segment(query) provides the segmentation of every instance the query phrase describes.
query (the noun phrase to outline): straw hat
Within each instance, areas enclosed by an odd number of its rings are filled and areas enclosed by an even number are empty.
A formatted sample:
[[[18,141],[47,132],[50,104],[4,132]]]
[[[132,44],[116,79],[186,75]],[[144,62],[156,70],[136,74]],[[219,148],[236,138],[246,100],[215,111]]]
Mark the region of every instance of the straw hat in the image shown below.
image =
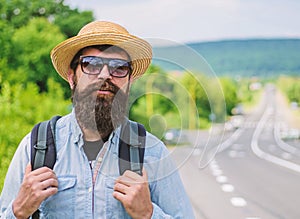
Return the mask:
[[[132,64],[132,70],[131,78],[135,79],[142,75],[146,70],[151,62],[152,56],[152,48],[150,44],[144,40],[130,34],[128,32],[126,29],[119,25],[111,22],[103,21],[95,21],[86,25],[81,29],[77,35],[64,41],[56,46],[51,52],[51,57],[53,65],[57,72],[66,80],[68,80],[68,71],[71,62],[73,58],[79,50],[85,47],[95,45],[101,45],[108,44],[117,46],[125,50],[129,54]]]

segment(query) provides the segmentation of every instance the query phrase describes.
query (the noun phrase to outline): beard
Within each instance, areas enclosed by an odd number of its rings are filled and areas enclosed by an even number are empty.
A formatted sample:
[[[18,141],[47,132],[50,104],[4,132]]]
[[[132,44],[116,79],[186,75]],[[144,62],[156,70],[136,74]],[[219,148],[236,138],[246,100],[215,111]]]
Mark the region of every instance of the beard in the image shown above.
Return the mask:
[[[107,80],[94,83],[90,85],[82,91],[78,91],[78,89],[76,89],[77,85],[74,86],[72,97],[73,102],[75,111],[76,118],[81,128],[87,129],[93,131],[98,131],[98,132],[102,138],[106,138],[109,134],[123,122],[127,112],[127,105],[128,95],[110,81]],[[98,90],[109,91],[111,93],[106,95],[97,93]]]

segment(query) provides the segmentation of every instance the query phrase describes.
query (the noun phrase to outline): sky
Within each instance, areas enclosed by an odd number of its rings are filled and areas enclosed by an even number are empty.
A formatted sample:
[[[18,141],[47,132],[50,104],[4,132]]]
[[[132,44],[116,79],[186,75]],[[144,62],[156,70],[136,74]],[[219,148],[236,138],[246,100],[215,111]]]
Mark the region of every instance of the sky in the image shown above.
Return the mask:
[[[300,38],[300,0],[126,0],[108,0],[104,1],[98,0],[65,0],[65,2],[72,7],[76,7],[82,10],[92,10],[97,20],[103,20],[112,21],[120,24],[126,28],[132,34],[145,38],[150,38],[161,39],[178,43],[183,43],[200,42],[233,39],[266,38]]]

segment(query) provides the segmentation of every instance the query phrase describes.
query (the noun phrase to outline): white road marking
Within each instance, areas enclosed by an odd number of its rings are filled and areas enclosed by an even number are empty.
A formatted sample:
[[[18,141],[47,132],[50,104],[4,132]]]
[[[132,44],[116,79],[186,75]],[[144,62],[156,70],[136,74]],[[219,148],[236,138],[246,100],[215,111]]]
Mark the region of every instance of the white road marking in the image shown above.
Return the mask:
[[[232,205],[236,207],[244,207],[248,204],[247,203],[244,198],[238,197],[234,197],[230,199]]]
[[[216,164],[211,164],[210,166],[211,170],[214,170],[219,169],[219,166]]]
[[[223,175],[216,177],[216,181],[220,183],[226,183],[228,180],[226,176],[221,176]]]
[[[213,170],[212,172],[213,176],[219,176],[223,174],[222,170]]]
[[[258,139],[260,136],[263,129],[265,123],[268,117],[268,112],[270,112],[269,108],[268,108],[263,115],[257,126],[257,127],[254,132],[251,143],[251,147],[254,154],[255,154],[262,159],[264,159],[268,161],[278,165],[292,170],[300,173],[300,165],[298,165],[289,161],[284,160],[272,155],[265,152],[260,149],[258,145]]]
[[[222,175],[223,173],[222,171],[217,164],[215,160],[213,160],[210,164],[210,168],[213,176],[217,176],[215,177]]]
[[[280,134],[280,124],[278,121],[276,125],[274,128],[274,136],[275,140],[279,147],[285,151],[290,152],[288,153],[294,154],[298,153],[298,149],[288,144],[281,139]]]
[[[222,187],[221,187],[224,192],[233,192],[234,190],[234,186],[230,184],[223,184]]]

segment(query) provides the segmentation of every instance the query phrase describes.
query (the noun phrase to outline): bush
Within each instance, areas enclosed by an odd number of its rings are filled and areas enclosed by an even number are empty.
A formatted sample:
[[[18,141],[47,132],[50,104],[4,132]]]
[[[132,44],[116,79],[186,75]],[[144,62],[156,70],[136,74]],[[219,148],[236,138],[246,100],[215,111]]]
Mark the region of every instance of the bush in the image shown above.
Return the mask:
[[[70,101],[64,100],[63,91],[59,84],[50,78],[48,81],[49,93],[38,93],[39,88],[36,84],[30,83],[25,85],[19,84],[12,85],[7,82],[0,83],[1,87],[0,96],[0,114],[1,116],[0,131],[0,191],[2,188],[6,173],[11,159],[20,141],[33,127],[37,123],[41,121],[46,120],[57,114],[63,115],[68,113],[70,110]]]

